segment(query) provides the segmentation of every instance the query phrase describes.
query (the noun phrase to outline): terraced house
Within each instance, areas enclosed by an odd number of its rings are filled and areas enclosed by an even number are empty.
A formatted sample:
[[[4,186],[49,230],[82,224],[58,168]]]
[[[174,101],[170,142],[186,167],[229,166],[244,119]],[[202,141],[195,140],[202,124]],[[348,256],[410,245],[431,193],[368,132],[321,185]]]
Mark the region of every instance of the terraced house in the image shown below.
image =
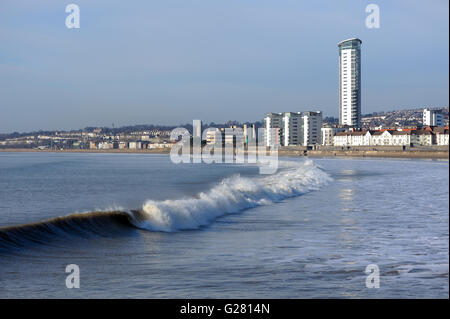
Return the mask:
[[[428,129],[412,130],[387,130],[371,131],[373,130],[346,132],[340,132],[336,133],[333,139],[333,145],[336,146],[420,146],[443,145],[449,145],[448,128],[426,128]]]

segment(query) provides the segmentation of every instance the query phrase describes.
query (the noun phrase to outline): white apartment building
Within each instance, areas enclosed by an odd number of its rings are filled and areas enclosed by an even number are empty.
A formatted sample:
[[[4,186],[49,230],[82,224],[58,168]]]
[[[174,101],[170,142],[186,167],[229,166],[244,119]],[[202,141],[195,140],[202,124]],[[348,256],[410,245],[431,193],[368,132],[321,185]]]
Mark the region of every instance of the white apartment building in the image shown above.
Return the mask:
[[[108,142],[100,142],[98,145],[98,149],[113,149],[113,144]]]
[[[407,131],[394,131],[390,134],[392,134],[391,140],[391,144],[389,145],[404,146],[410,146],[412,142],[411,137],[413,136],[411,132]]]
[[[224,144],[227,145],[241,145],[246,143],[246,137],[243,128],[238,127],[234,126],[229,128],[220,128],[222,129],[214,128],[208,128],[205,132],[205,136],[206,144],[211,145],[211,144],[220,145]]]
[[[345,131],[345,128],[339,128],[326,126],[321,128],[321,144],[326,146],[326,145],[330,146],[333,145],[334,141],[333,140],[336,133]]]
[[[405,146],[418,145],[429,146],[434,144],[433,133],[426,130],[407,131],[385,130],[383,131],[366,131],[344,132],[337,132],[333,139],[334,146]],[[442,142],[445,143],[445,137],[442,137]],[[448,142],[448,134],[447,136],[447,144]]]
[[[364,145],[364,136],[366,132],[358,131],[354,132],[340,132],[336,133],[333,139],[333,145],[336,146],[357,146]]]
[[[300,145],[302,142],[304,124],[303,117],[301,112],[286,112],[282,114],[282,132],[281,130],[283,140],[281,144],[284,146],[295,145]]]
[[[414,135],[409,131],[386,130],[384,131],[378,131],[372,132],[368,131],[366,135],[367,136],[365,145],[378,145],[383,146],[381,145],[390,146],[410,146],[414,141]]]
[[[168,143],[151,143],[149,144],[148,144],[147,148],[150,149],[157,149],[168,148],[172,147],[172,144]]]
[[[282,113],[268,113],[264,119],[265,133],[264,135],[265,145],[268,146],[282,145],[285,141],[280,139],[280,131],[283,127],[283,118]]]
[[[423,114],[423,125],[426,126],[443,126],[444,124],[444,118],[442,113],[441,110],[436,110],[424,109]]]
[[[338,132],[337,129],[338,128],[330,127],[322,127],[321,130],[321,144],[324,145],[333,145],[333,139],[334,135]]]
[[[436,134],[436,144],[439,145],[443,146],[446,145],[448,146],[449,144],[449,130],[447,129],[443,129],[445,130],[437,131]]]
[[[390,131],[386,130],[384,131],[376,131],[372,133],[369,139],[366,139],[366,141],[370,141],[368,145],[390,146],[391,144],[392,133]]]
[[[286,112],[284,113],[268,113],[264,119],[265,125],[265,133],[264,137],[266,146],[278,145],[280,146],[299,145],[303,139],[302,132],[303,134],[303,120],[301,112]]]
[[[266,146],[277,145],[281,146],[302,145],[307,145],[320,144],[321,140],[322,112],[303,112],[268,113],[264,119],[265,125],[265,135],[264,137]]]
[[[355,38],[351,38],[338,43],[339,51],[339,124],[359,128],[361,127],[361,48],[362,40]]]
[[[304,112],[302,117],[303,119],[303,141],[302,145],[312,145],[321,144],[321,137],[322,117],[322,113],[319,111],[315,112],[307,111],[309,112]]]
[[[346,132],[339,132],[335,134],[333,138],[333,145],[336,146],[347,146],[351,145],[351,135]]]
[[[434,135],[429,131],[425,130],[421,130],[416,132],[411,136],[411,144],[416,145],[430,146],[434,144]]]
[[[128,148],[131,149],[141,149],[142,147],[142,143],[140,142],[136,142],[132,141],[134,142],[129,142],[129,144]]]

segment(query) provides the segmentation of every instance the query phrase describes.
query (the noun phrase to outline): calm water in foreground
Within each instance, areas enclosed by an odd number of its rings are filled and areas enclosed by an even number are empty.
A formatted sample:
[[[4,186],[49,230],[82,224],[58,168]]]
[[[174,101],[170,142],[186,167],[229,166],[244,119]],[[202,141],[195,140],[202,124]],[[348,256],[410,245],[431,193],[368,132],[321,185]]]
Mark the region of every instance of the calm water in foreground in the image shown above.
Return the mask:
[[[350,298],[449,298],[449,161],[391,159],[282,159],[277,174],[259,175],[257,167],[240,165],[172,164],[167,155],[121,154],[0,153],[0,298],[323,298],[327,297]],[[364,270],[368,264],[377,264],[380,270],[380,289],[367,289]],[[80,289],[67,289],[65,266],[77,263],[81,273]],[[43,223],[46,219],[78,213],[83,214]],[[88,214],[102,210],[103,214]]]

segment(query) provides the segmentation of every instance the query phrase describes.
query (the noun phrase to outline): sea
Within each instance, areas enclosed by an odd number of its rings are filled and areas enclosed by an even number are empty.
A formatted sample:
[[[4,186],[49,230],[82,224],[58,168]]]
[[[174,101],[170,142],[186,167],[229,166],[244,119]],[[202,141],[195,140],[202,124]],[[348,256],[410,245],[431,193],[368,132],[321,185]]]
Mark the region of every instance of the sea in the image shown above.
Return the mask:
[[[279,158],[277,173],[261,174],[257,164],[237,164],[173,163],[168,155],[154,154],[3,152],[0,156],[0,298],[449,298],[449,161],[442,160],[370,158]]]

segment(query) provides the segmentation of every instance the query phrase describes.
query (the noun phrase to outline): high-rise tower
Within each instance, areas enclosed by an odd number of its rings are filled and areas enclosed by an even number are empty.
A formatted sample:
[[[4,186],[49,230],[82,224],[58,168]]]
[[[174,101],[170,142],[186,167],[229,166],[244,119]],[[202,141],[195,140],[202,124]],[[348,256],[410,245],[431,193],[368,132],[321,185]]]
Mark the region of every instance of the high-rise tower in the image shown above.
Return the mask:
[[[357,38],[352,38],[338,43],[339,51],[339,124],[351,126],[357,128],[361,128],[361,47],[362,41]]]

